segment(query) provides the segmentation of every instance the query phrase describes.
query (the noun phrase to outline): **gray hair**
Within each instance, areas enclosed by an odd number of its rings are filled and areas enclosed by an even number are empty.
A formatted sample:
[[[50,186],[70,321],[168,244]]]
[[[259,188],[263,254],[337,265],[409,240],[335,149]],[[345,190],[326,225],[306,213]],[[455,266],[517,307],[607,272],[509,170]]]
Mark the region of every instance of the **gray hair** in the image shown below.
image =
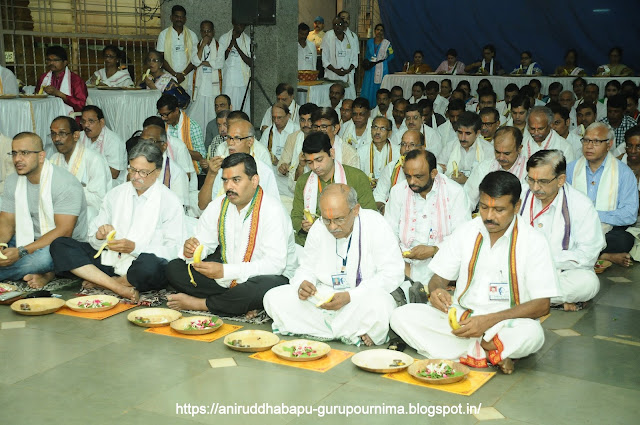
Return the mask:
[[[566,160],[562,152],[556,149],[550,150],[541,150],[533,154],[528,160],[526,166],[526,170],[528,171],[532,168],[536,168],[543,165],[550,165],[556,176],[563,174],[566,174]]]
[[[611,126],[603,122],[594,122],[587,127],[585,131],[585,135],[588,131],[593,130],[606,129],[607,131],[607,138],[610,142],[611,141],[615,139],[615,133]]]
[[[161,141],[165,143],[167,143],[167,135],[165,127],[163,126],[158,125],[154,124],[151,124],[143,128],[154,127],[159,128],[160,130],[160,136],[159,141]]]
[[[353,187],[343,184],[333,183],[324,188],[320,195],[319,199],[321,200],[324,196],[328,196],[328,194],[338,191],[342,194],[346,194],[346,199],[349,209],[353,209],[358,203],[358,195],[356,191]],[[345,190],[345,186],[349,188],[348,192]]]
[[[352,187],[348,187],[350,188],[349,192],[347,196],[347,203],[350,209],[353,209],[358,203],[358,196],[356,190]]]
[[[558,95],[560,96],[565,93],[569,93],[571,96],[571,98],[574,102],[576,99],[575,94],[570,90],[564,90]]]
[[[531,115],[536,114],[542,114],[546,115],[548,122],[549,127],[553,122],[554,120],[554,115],[550,108],[549,108],[545,106],[534,106],[529,110],[527,118],[528,119]]]
[[[143,157],[149,162],[155,164],[156,168],[161,169],[163,162],[163,153],[158,146],[148,141],[141,140],[132,148],[129,154],[128,159],[130,161],[135,159],[139,157]]]

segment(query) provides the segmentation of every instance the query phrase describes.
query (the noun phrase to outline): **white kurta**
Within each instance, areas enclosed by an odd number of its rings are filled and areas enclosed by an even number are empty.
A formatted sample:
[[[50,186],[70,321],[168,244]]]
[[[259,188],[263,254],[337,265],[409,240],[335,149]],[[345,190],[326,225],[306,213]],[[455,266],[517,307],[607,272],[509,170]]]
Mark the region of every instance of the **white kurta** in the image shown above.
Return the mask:
[[[445,116],[449,103],[449,101],[443,97],[439,94],[438,94],[433,104],[433,112]]]
[[[371,110],[371,114],[370,115],[372,120],[378,116],[384,116],[392,121],[393,124],[393,105],[390,104],[387,110],[386,114],[382,114],[378,106]]]
[[[582,150],[582,145],[581,138],[575,133],[570,131],[565,141],[571,146],[573,153],[574,159],[578,159],[583,155]]]
[[[533,228],[544,234],[549,244],[554,262],[558,275],[560,295],[552,299],[552,303],[560,303],[567,302],[572,303],[591,300],[598,292],[600,287],[599,280],[593,269],[601,251],[606,245],[598,214],[589,198],[566,183],[550,205],[549,209],[533,221]],[[521,215],[525,223],[530,224],[532,216],[532,204],[534,218],[542,211],[542,203],[531,193],[524,189],[521,197],[523,204],[521,208]],[[562,244],[566,225],[562,212],[563,198],[563,188],[566,195],[570,226],[568,250],[563,250]]]
[[[343,125],[341,129],[342,131],[340,136],[344,142],[354,147],[357,151],[361,146],[368,145],[372,141],[371,130],[372,120],[373,119],[369,118],[365,129],[359,137],[356,132],[356,128],[354,122],[350,120]]]
[[[256,159],[256,162],[260,185],[263,189],[265,193],[276,199],[280,199],[277,183],[274,173],[270,164]],[[225,191],[222,179],[223,169],[220,169],[214,181],[212,188],[212,199],[224,195]]]
[[[280,132],[275,125],[271,125],[263,132],[259,143],[264,146],[268,150],[269,140],[270,136],[272,140],[271,149],[271,153],[276,156],[276,158],[280,159],[288,136],[297,130],[296,126],[289,120],[287,124]]]
[[[397,246],[397,239],[382,216],[375,211],[360,209],[359,218],[355,218],[352,235],[338,240],[331,235],[321,220],[316,221],[309,232],[298,269],[289,284],[272,289],[264,297],[265,310],[274,320],[273,329],[276,333],[307,335],[329,339],[339,339],[344,342],[359,345],[361,336],[366,334],[378,345],[386,342],[388,331],[388,320],[396,304],[390,293],[399,287],[403,280],[403,262],[399,250],[387,251],[379,247]],[[332,275],[339,273],[343,263],[342,258],[346,258],[346,279],[351,302],[337,311],[330,311],[318,308],[311,301],[303,301],[298,298],[298,287],[305,280],[313,284],[322,292],[333,292]],[[356,278],[359,265],[362,281],[356,287]],[[349,239],[351,243],[347,253]]]
[[[399,146],[393,145],[388,141],[387,141],[380,152],[373,143],[373,142],[363,145],[358,149],[358,153],[360,161],[360,169],[368,176],[379,179],[382,174],[382,171],[388,163],[395,164],[399,157]]]
[[[124,254],[116,260],[115,272],[123,276],[131,262],[142,253],[153,254],[168,261],[177,258],[178,247],[182,246],[185,240],[184,223],[184,211],[181,200],[170,190],[157,181],[139,197],[131,182],[125,183],[110,190],[105,196],[98,214],[90,224],[88,228],[88,241],[94,249],[99,249],[104,240],[97,240],[95,235],[99,227],[108,223],[115,227],[117,239],[125,238],[135,242],[135,249],[129,254]],[[102,255],[103,265],[106,257],[113,252],[105,250]]]
[[[116,170],[120,171],[118,177],[112,180],[112,188],[126,181],[127,167],[128,163],[127,158],[126,144],[119,135],[105,126],[102,130],[95,142],[94,142],[83,132],[80,133],[80,137],[77,143],[82,143],[98,152],[106,159],[108,166]]]
[[[322,62],[325,69],[325,78],[329,80],[344,81],[350,85],[345,88],[345,99],[354,99],[356,94],[354,83],[355,68],[358,66],[358,59],[359,49],[357,37],[352,33],[345,31],[342,42],[336,37],[333,30],[329,30],[325,35],[322,42]],[[348,69],[352,64],[354,68],[348,75],[341,76],[328,69],[329,64],[338,69]]]
[[[447,194],[440,194],[435,185],[425,198],[411,191],[406,180],[397,184],[391,189],[389,198],[385,210],[385,218],[400,241],[399,249],[401,252],[410,250],[417,246],[439,246],[440,244],[436,236],[441,233],[445,238],[461,224],[471,219],[470,208],[461,185],[446,177],[442,176],[445,181],[444,189]],[[434,273],[427,267],[433,258],[422,260],[403,259],[411,268],[411,279],[427,285]],[[413,217],[408,217],[411,221],[411,225],[414,229],[414,239],[406,244],[401,240],[401,216],[406,213],[407,195],[409,191],[415,206]],[[449,233],[445,233],[445,226],[439,225],[438,214],[444,215],[445,211],[440,211],[436,202],[439,196],[446,196],[446,220],[450,223]]]
[[[242,59],[234,45],[224,63],[223,72],[223,93],[227,95],[231,98],[231,103],[234,109],[238,110],[241,108],[242,102],[250,76],[250,68]],[[243,32],[236,42],[246,57],[250,57],[250,37]],[[232,39],[232,30],[220,36],[219,42],[221,52],[224,53],[231,43]],[[246,114],[250,114],[249,94],[248,93],[243,110]]]
[[[489,172],[503,170],[501,166],[495,158],[486,159],[478,164],[473,170],[464,186],[464,190],[473,209],[475,208],[479,201],[479,185]],[[518,179],[523,184],[527,175],[526,166],[526,160],[521,154],[519,157],[509,170],[505,170],[515,175]]]
[[[315,70],[316,68],[317,56],[316,47],[314,43],[307,41],[304,48],[298,43],[296,43],[298,48],[298,70]]]
[[[459,338],[453,335],[445,313],[425,304],[408,304],[395,310],[391,319],[392,329],[406,342],[421,354],[429,358],[458,359],[465,356],[471,356],[478,360],[486,359],[485,352],[480,346],[481,340],[490,341],[496,336],[504,349],[499,353],[502,359],[524,357],[540,349],[544,342],[544,334],[539,321],[530,319],[517,319],[502,321],[487,330],[483,338]],[[443,243],[430,265],[434,273],[448,280],[458,280],[452,301],[458,308],[458,319],[463,314],[464,308],[459,306],[460,298],[467,284],[468,270],[477,236],[481,232],[483,240],[472,281],[462,300],[464,306],[473,310],[474,315],[488,314],[510,309],[510,300],[489,300],[489,287],[491,282],[509,282],[509,255],[510,241],[514,220],[504,234],[491,247],[490,238],[480,216],[461,225]],[[558,295],[557,279],[547,240],[518,216],[518,234],[515,252],[520,304],[536,299],[551,298]]]
[[[289,106],[290,116],[289,121],[295,126],[299,129],[299,110],[300,106],[296,104],[295,100],[292,100],[292,102]],[[261,128],[268,127],[272,125],[272,107],[269,107],[265,113],[261,122]]]
[[[172,69],[177,73],[183,72],[190,63],[192,52],[195,51],[198,40],[196,33],[184,26],[181,34],[177,34],[179,33],[171,26],[166,28],[159,34],[156,47],[158,51],[164,53],[164,57],[169,63]],[[182,84],[191,95],[191,85],[192,73],[185,75],[185,79]],[[171,37],[170,44],[172,50],[170,53],[165,51],[166,37]],[[190,35],[187,43],[187,32]]]
[[[53,154],[50,159],[51,163],[66,169],[78,179],[82,185],[87,203],[87,221],[90,223],[97,215],[103,200],[107,192],[111,189],[112,179],[109,167],[104,157],[94,150],[87,148],[83,145],[84,149],[80,151],[77,144],[68,164],[63,154],[57,153]],[[77,154],[81,152],[80,162],[76,164]]]
[[[456,141],[452,141],[443,149],[439,163],[443,163],[447,165],[446,175],[450,177],[452,173],[452,168],[449,164],[452,162],[452,158],[458,158],[457,163],[460,171],[469,177],[476,166],[484,160],[494,158],[494,147],[479,135],[472,146],[467,150],[464,149],[456,137]]]
[[[567,164],[576,159],[573,147],[553,129],[544,141],[539,145],[534,140],[528,130],[523,133],[522,153],[527,159],[540,150],[545,150],[556,149],[562,151],[565,157]]]
[[[254,250],[250,262],[242,262],[247,249],[251,226],[251,216],[245,219],[250,203],[239,212],[234,204],[229,204],[225,218],[225,244],[227,263],[223,265],[224,277],[215,280],[220,286],[229,287],[233,279],[240,285],[252,277],[266,275],[282,275],[290,279],[298,265],[295,250],[295,242],[290,218],[286,214],[279,200],[264,193],[260,210],[259,221]],[[204,246],[202,258],[214,253],[220,244],[218,226],[224,196],[214,198],[207,207],[198,221],[194,237]]]
[[[427,150],[435,155],[437,159],[440,159],[444,148],[439,132],[426,125],[423,124],[420,130],[421,133],[425,135],[425,140],[426,150]],[[408,129],[405,123],[403,123],[400,129],[392,136],[391,141],[392,144],[397,146],[401,145],[402,137]]]
[[[9,95],[13,94],[18,95],[19,91],[17,80],[15,76],[12,71],[0,65],[0,95]]]
[[[191,56],[191,63],[196,67],[195,74],[195,79],[192,77],[188,84],[192,88],[191,101],[187,110],[187,115],[198,123],[202,129],[206,129],[208,123],[216,118],[216,114],[214,106],[214,98],[221,93],[221,83],[220,78],[221,70],[224,65],[224,50],[216,47],[217,41],[213,40],[210,44],[204,46],[203,50],[202,57],[198,57],[198,45],[194,50]],[[209,66],[203,65],[203,62],[209,62]]]
[[[377,182],[376,187],[373,191],[373,195],[376,202],[381,202],[386,204],[389,197],[392,186],[391,178],[396,164],[395,163],[391,163],[386,165],[383,169]],[[404,173],[401,168],[397,178],[396,185],[407,180]]]

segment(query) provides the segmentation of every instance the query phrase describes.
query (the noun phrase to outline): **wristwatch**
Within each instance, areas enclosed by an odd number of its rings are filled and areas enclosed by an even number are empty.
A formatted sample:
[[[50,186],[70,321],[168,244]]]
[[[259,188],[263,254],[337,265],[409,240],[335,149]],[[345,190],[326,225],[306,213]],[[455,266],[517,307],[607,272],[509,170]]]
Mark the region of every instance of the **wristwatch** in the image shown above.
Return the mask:
[[[20,259],[24,257],[29,254],[29,253],[25,247],[23,246],[21,246],[16,249],[18,249],[19,257]]]

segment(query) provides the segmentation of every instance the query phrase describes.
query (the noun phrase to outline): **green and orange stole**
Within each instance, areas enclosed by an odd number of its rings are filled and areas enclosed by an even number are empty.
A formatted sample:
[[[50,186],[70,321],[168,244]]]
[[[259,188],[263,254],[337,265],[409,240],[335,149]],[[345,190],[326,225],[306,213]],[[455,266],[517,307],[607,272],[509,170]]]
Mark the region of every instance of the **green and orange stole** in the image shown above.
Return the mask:
[[[263,191],[259,185],[253,197],[243,221],[244,223],[251,215],[251,224],[247,248],[242,262],[250,262],[255,248],[257,238],[260,210],[263,197]],[[218,238],[221,249],[221,258],[223,264],[227,264],[226,235],[226,216],[230,203],[227,196],[222,201],[221,210],[218,222]],[[238,284],[234,279],[229,287],[232,288]]]

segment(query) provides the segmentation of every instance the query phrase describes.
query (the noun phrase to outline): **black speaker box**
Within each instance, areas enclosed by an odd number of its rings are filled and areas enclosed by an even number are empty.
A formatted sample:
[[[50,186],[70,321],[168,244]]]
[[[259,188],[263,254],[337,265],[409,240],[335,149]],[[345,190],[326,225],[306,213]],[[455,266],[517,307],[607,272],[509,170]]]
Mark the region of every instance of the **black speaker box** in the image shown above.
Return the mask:
[[[252,24],[257,25],[276,25],[276,0],[232,0],[232,17],[235,23],[248,25]]]

